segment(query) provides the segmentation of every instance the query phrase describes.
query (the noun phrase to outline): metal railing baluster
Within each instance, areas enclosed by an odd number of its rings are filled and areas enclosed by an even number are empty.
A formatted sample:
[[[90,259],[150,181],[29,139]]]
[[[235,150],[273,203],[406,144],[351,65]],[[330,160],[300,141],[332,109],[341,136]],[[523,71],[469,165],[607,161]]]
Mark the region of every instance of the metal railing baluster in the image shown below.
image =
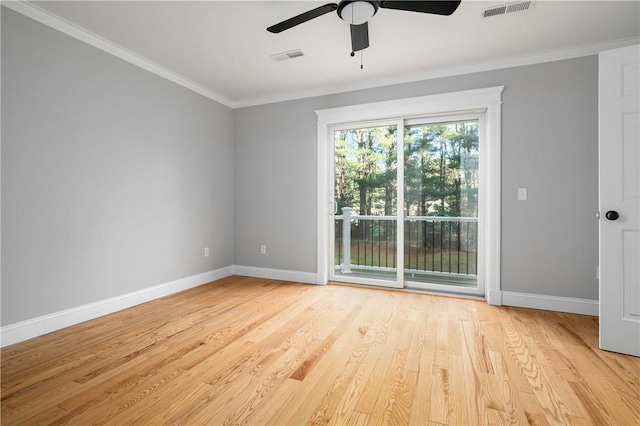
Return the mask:
[[[402,266],[420,279],[420,274],[453,277],[475,277],[477,273],[477,241],[478,219],[473,217],[410,216],[405,218],[405,258]],[[335,217],[335,239],[334,246],[338,252],[334,258],[338,261],[336,267],[344,273],[349,273],[352,269],[360,272],[371,271],[386,271],[391,272],[397,268],[395,240],[397,217],[390,216],[353,215],[350,208],[343,208],[343,215]],[[355,251],[353,260],[349,254]]]

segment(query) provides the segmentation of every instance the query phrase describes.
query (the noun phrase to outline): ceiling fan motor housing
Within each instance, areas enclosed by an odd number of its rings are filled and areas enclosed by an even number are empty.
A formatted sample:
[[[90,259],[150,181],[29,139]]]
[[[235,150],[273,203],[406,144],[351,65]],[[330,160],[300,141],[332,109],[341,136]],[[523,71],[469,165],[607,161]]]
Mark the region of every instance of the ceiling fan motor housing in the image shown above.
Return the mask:
[[[343,0],[338,4],[338,8],[337,10],[338,16],[346,22],[353,25],[360,25],[366,22],[377,13],[379,7],[377,1],[355,0]]]

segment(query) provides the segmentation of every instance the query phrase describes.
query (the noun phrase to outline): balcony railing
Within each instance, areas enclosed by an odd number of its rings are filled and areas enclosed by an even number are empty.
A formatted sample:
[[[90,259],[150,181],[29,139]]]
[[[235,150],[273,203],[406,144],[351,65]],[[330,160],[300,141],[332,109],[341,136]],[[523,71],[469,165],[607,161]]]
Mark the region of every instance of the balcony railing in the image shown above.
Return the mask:
[[[406,216],[405,220],[404,257],[404,273],[418,278],[431,277],[459,280],[466,282],[477,277],[478,218],[473,217]],[[396,254],[397,216],[385,216],[353,215],[350,207],[344,207],[342,215],[335,215],[335,269],[341,273],[364,272],[393,275],[397,269]]]

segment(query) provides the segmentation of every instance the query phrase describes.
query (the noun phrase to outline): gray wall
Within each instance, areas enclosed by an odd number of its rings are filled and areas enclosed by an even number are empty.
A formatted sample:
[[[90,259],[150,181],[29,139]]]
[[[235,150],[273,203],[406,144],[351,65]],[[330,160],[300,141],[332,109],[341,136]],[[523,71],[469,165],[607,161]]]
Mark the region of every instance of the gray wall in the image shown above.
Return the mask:
[[[598,225],[595,215],[598,206],[597,181],[597,68],[596,56],[466,75],[239,109],[235,110],[235,219],[235,264],[308,272],[316,272],[316,116],[313,110],[370,102],[504,85],[502,112],[502,290],[597,300]],[[517,201],[517,187],[527,187],[529,198],[527,202]],[[259,255],[259,244],[268,244],[268,255]]]
[[[233,264],[233,113],[230,109],[12,11],[2,8],[2,308],[2,326],[123,294]],[[203,257],[203,247],[210,246],[210,258]]]
[[[599,291],[595,273],[597,262],[597,57],[588,57],[232,110],[4,8],[2,14],[2,326],[235,264],[316,273],[316,117],[313,110],[377,101],[503,85],[502,139],[503,143],[502,290],[597,300]],[[529,188],[529,202],[516,202],[517,187]],[[259,244],[267,244],[267,255],[259,255]],[[211,257],[203,258],[204,246],[210,246]]]

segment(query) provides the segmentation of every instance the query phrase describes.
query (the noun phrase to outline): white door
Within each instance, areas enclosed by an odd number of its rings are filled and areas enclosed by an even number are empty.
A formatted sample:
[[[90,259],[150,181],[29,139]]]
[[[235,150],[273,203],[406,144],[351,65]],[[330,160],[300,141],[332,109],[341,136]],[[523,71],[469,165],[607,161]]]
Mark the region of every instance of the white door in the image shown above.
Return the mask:
[[[640,45],[600,53],[599,62],[599,129],[599,161],[600,256],[600,348],[607,350],[640,356],[640,153],[640,76],[639,67]]]

